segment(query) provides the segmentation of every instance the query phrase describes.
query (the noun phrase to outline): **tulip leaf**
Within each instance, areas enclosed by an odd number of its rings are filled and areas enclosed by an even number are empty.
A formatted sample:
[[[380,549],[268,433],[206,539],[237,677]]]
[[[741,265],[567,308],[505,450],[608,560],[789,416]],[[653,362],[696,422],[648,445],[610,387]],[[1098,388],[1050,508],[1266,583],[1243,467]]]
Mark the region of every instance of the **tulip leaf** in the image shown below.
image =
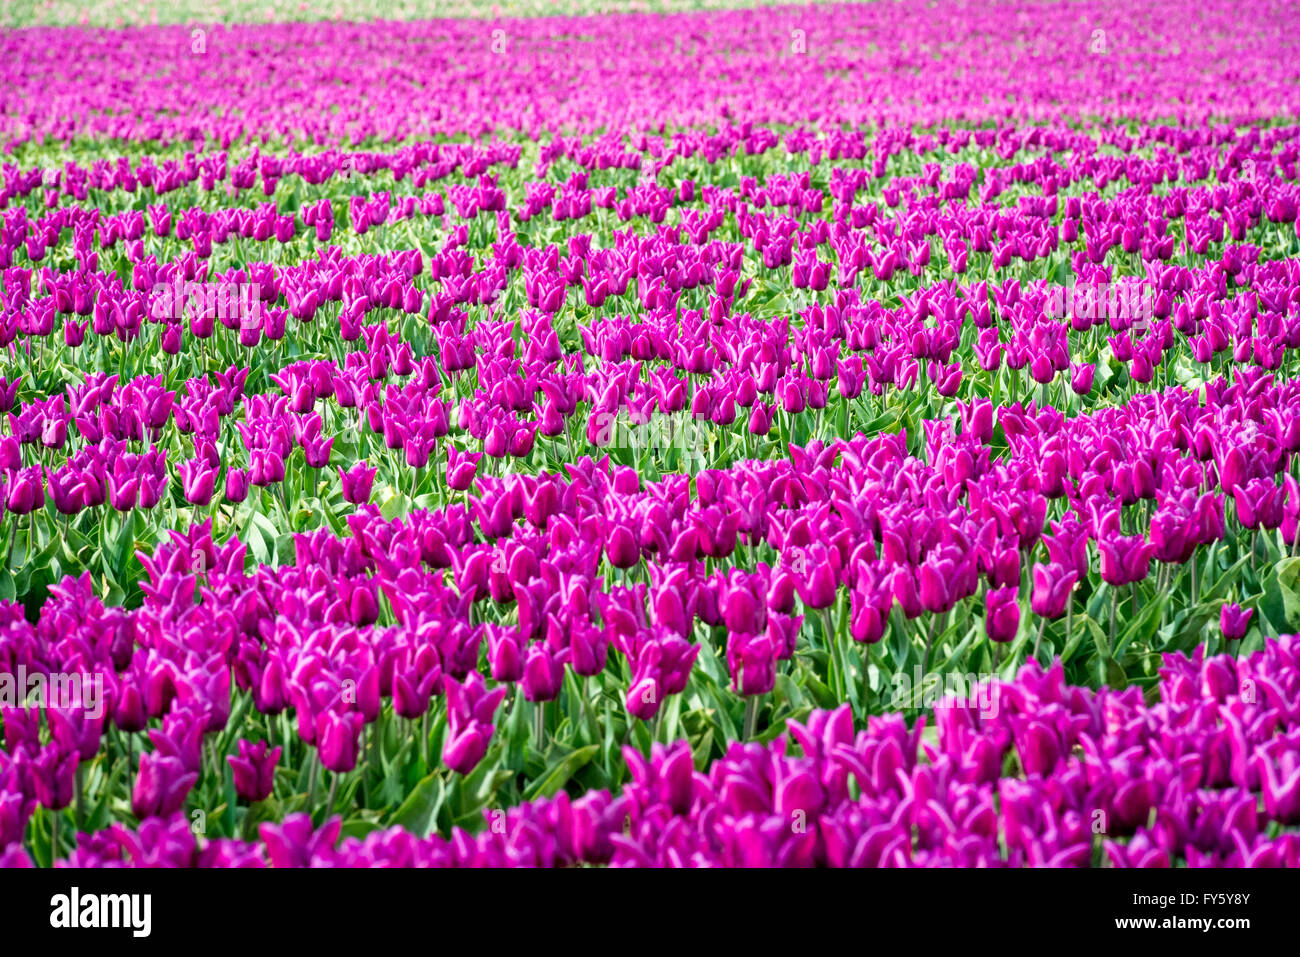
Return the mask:
[[[1100,681],[1114,690],[1121,690],[1128,686],[1128,678],[1122,666],[1113,658],[1099,659]]]
[[[522,694],[515,694],[505,726],[504,738],[506,746],[504,765],[517,771],[523,770],[525,749],[529,736],[529,727],[524,714],[527,709],[526,700]]]
[[[122,571],[126,570],[132,558],[135,544],[135,522],[136,510],[131,510],[121,515],[121,525],[113,546],[113,570]]]
[[[946,672],[956,661],[964,656],[974,642],[982,633],[979,628],[972,627],[954,650],[937,665],[933,666],[933,670],[939,672]],[[942,646],[951,631],[960,626],[965,624],[965,620],[954,615],[954,623],[947,628],[944,634],[936,644]]]
[[[249,547],[261,552],[264,557],[259,560],[265,562],[269,561],[271,556],[275,555],[276,542],[280,532],[265,514],[256,511],[251,514],[249,525],[255,533]],[[247,528],[244,536],[247,536]]]
[[[408,497],[398,492],[394,492],[383,504],[379,510],[385,520],[391,521],[399,517],[404,517],[410,510],[411,501]]]
[[[760,733],[755,737],[755,741],[766,745],[780,737],[786,732],[788,722],[793,720],[803,722],[813,710],[811,706],[805,706],[786,715],[779,720],[774,720]]]
[[[1260,611],[1281,634],[1300,631],[1300,557],[1285,559],[1276,563],[1265,576],[1263,597],[1259,604]]]
[[[1201,604],[1196,606],[1179,610],[1174,616],[1171,622],[1158,631],[1162,641],[1155,651],[1179,651],[1190,652],[1203,640],[1206,627],[1212,624],[1217,628],[1219,614],[1217,608],[1211,610],[1211,606]]]
[[[672,741],[677,738],[681,712],[683,704],[683,698],[682,694],[670,695],[663,707],[661,714],[662,736],[666,741]]]
[[[260,565],[268,563],[269,558],[269,554],[264,541],[259,534],[249,535],[245,534],[245,543],[249,546],[249,551],[255,561]]]
[[[696,769],[702,771],[706,770],[711,756],[714,738],[714,730],[712,726],[708,726],[701,737],[697,745],[693,748],[692,755]]]
[[[889,633],[887,643],[892,659],[892,670],[896,672],[905,672],[913,650],[910,637],[907,633],[904,616],[900,609],[896,607],[891,615]]]
[[[293,565],[295,558],[294,534],[287,532],[277,536],[274,542],[274,551],[276,563],[280,565]]]
[[[786,701],[792,710],[796,711],[804,707],[804,696],[796,682],[789,675],[779,672],[776,676],[775,689],[777,701]],[[668,737],[672,739],[671,732]]]
[[[601,754],[605,772],[609,776],[614,777],[616,766],[621,766],[620,756],[617,751],[616,745],[615,724],[612,712],[612,705],[606,700],[604,708],[602,725],[605,731]]]
[[[495,796],[498,789],[504,782],[515,776],[514,772],[499,765],[504,748],[500,742],[494,742],[476,768],[460,781],[458,808],[462,815],[482,808]]]
[[[421,780],[393,814],[390,824],[399,826],[420,838],[425,838],[431,833],[439,808],[445,798],[445,785],[441,775],[433,773]]]
[[[629,736],[633,745],[644,754],[649,755],[652,748],[653,742],[646,722],[639,719],[633,719],[629,731]]]
[[[1202,602],[1215,601],[1225,598],[1232,584],[1240,582],[1239,572],[1250,560],[1251,555],[1247,554],[1238,559],[1220,576],[1212,587],[1203,589],[1199,597]],[[1276,564],[1272,570],[1276,571],[1287,562],[1300,561],[1300,559],[1287,559]],[[1293,575],[1291,587],[1295,590],[1295,579]]]
[[[727,741],[740,738],[740,731],[728,712],[728,706],[739,703],[738,697],[732,693],[729,687],[724,690],[712,684],[709,688],[709,695],[713,702],[713,707],[709,712],[711,719],[718,724],[720,732]]]
[[[1089,629],[1082,627],[1075,627],[1073,634],[1069,636],[1060,656],[1063,664],[1068,664],[1071,659],[1082,643],[1089,634]]]
[[[118,790],[119,785],[125,775],[132,771],[127,765],[125,759],[116,761],[101,789],[101,795],[86,820],[84,828],[85,832],[92,833],[107,827],[112,823],[109,807],[109,802],[111,798]]]
[[[804,683],[806,688],[820,708],[832,709],[840,703],[835,695],[828,686],[823,683],[814,675],[807,672]]]
[[[224,764],[224,756],[230,753],[231,746],[253,704],[253,698],[251,693],[237,693],[236,702],[232,709],[225,728],[217,739],[216,744],[216,753],[222,757]]]
[[[1113,651],[1114,658],[1119,658],[1130,645],[1136,643],[1136,647],[1142,649],[1149,648],[1158,630],[1163,608],[1168,597],[1164,595],[1158,595],[1141,607],[1137,615],[1127,623]]]
[[[558,793],[576,772],[590,762],[600,752],[600,746],[593,744],[576,749],[553,764],[542,777],[532,783],[524,792],[524,799],[533,800],[539,797],[550,797]]]
[[[361,839],[372,832],[383,829],[383,825],[379,821],[363,818],[352,818],[343,822],[340,829],[340,839],[354,838]]]

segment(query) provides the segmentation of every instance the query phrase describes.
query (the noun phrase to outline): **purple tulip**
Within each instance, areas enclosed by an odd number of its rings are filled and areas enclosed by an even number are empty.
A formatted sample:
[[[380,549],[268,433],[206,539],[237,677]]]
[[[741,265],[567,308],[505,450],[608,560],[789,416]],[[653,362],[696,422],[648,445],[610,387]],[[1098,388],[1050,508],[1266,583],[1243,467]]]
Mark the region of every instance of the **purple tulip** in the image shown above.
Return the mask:
[[[345,773],[355,769],[358,753],[358,741],[364,718],[358,711],[349,711],[341,713],[326,709],[316,716],[316,740],[321,763],[326,769],[339,773]]]
[[[1231,641],[1241,640],[1246,635],[1253,613],[1253,609],[1242,609],[1239,605],[1226,603],[1221,607],[1220,620],[1221,632],[1226,640]]]
[[[249,487],[247,474],[244,469],[232,468],[227,471],[224,495],[226,501],[233,504],[241,503],[246,499]]]
[[[269,750],[266,741],[260,741],[255,745],[242,738],[237,744],[239,754],[227,756],[227,762],[231,765],[237,797],[249,803],[255,803],[269,798],[273,789],[275,767],[283,750],[278,746]]]
[[[472,486],[480,458],[482,453],[463,452],[451,445],[447,445],[448,456],[447,481],[449,489],[456,491],[463,491],[468,489]]]
[[[727,651],[728,668],[732,678],[732,688],[739,694],[746,696],[764,694],[772,690],[775,685],[776,669],[776,650],[770,638],[765,635],[751,635],[733,632],[728,638]]]
[[[1035,564],[1032,571],[1033,585],[1031,596],[1031,608],[1034,613],[1045,618],[1056,618],[1063,615],[1071,600],[1072,591],[1078,578],[1077,572],[1073,570],[1068,571],[1060,564],[1052,563],[1047,565]]]
[[[534,643],[529,649],[526,656],[521,684],[524,695],[527,700],[535,702],[543,702],[553,700],[559,695],[563,681],[563,667],[568,658],[568,649],[553,654],[544,643]]]
[[[377,474],[378,468],[370,467],[365,460],[361,460],[349,470],[338,469],[344,499],[348,502],[355,505],[362,505],[368,502],[372,491],[374,479]]]
[[[1008,642],[1014,639],[1019,629],[1021,614],[1018,595],[1018,586],[1009,586],[990,590],[986,596],[986,612],[985,621],[986,631],[990,640],[996,642]]]
[[[150,817],[166,817],[183,808],[189,792],[198,779],[198,773],[186,770],[178,758],[156,754],[140,754],[139,770],[132,793],[132,812],[139,819]]]
[[[17,515],[25,515],[42,507],[45,499],[43,472],[42,466],[36,465],[7,473],[7,490],[4,503],[7,510]]]
[[[182,491],[187,502],[202,507],[209,504],[214,493],[217,474],[217,468],[195,458],[181,463],[178,468],[182,481]]]

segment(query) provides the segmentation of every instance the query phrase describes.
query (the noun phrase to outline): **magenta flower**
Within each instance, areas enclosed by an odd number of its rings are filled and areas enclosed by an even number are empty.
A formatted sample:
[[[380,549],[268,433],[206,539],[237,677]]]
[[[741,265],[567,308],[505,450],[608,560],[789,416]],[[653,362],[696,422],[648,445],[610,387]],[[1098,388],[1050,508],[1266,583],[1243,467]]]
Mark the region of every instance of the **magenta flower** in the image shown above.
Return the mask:
[[[774,689],[776,673],[776,647],[767,635],[753,635],[733,632],[728,638],[727,657],[729,671],[732,677],[732,689],[738,693],[747,696],[764,694]]]
[[[1071,378],[1070,382],[1072,390],[1079,395],[1085,395],[1092,391],[1095,372],[1095,364],[1077,364],[1071,363]]]
[[[361,460],[349,470],[345,472],[340,466],[338,470],[344,499],[351,504],[362,505],[368,502],[372,491],[373,482],[378,470],[374,467],[370,467],[365,460]]]
[[[186,770],[179,758],[152,753],[140,755],[139,768],[132,795],[132,812],[139,819],[150,817],[166,817],[183,808],[187,795],[198,779],[198,773]]]
[[[340,773],[351,771],[356,765],[358,753],[358,740],[365,718],[357,711],[348,711],[341,713],[328,709],[319,713],[316,718],[316,741],[321,762],[326,769]]]
[[[521,684],[525,698],[530,701],[543,702],[555,699],[559,694],[563,681],[563,667],[569,656],[568,648],[553,654],[543,642],[537,642],[531,646],[526,656]]]
[[[1055,563],[1044,565],[1040,563],[1034,565],[1032,574],[1033,584],[1031,595],[1031,609],[1035,614],[1048,618],[1057,618],[1064,613],[1071,599],[1072,590],[1078,578],[1078,573],[1073,570],[1067,571],[1062,565]]]
[[[209,504],[214,493],[217,474],[217,468],[197,459],[192,459],[181,463],[178,468],[182,481],[182,492],[187,502],[201,507]]]
[[[998,642],[1008,642],[1014,639],[1020,625],[1021,611],[1018,598],[1018,586],[1008,586],[1002,588],[989,590],[986,597],[986,631],[991,641]]]
[[[447,445],[448,455],[447,480],[449,489],[456,491],[463,491],[469,489],[473,483],[479,461],[483,457],[481,453],[463,452],[451,445]]]
[[[7,475],[7,489],[4,504],[8,510],[16,515],[25,515],[44,506],[45,496],[42,466],[36,465],[11,472]]]
[[[233,773],[235,790],[238,797],[247,802],[252,803],[264,800],[272,794],[275,767],[283,750],[278,746],[269,750],[266,741],[260,741],[255,745],[241,738],[238,743],[238,754],[226,757]]]
[[[1243,609],[1240,605],[1226,603],[1221,607],[1220,620],[1221,631],[1225,639],[1231,641],[1241,640],[1246,635],[1253,613],[1253,609]]]
[[[224,496],[225,500],[233,504],[241,503],[246,499],[249,487],[248,477],[245,470],[237,468],[232,468],[227,471]]]

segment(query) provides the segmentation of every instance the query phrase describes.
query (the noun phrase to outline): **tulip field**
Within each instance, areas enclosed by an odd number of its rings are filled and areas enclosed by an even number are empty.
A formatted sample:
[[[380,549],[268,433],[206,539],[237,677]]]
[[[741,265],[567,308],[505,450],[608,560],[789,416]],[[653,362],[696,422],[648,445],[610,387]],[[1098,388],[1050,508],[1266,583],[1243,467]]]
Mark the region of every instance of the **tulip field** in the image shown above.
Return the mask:
[[[1268,0],[808,4],[592,3],[546,8],[404,6],[401,20],[239,2],[204,25],[202,7],[114,28],[112,12],[59,2],[0,34],[0,866],[1295,867],[1300,861],[1300,7]]]

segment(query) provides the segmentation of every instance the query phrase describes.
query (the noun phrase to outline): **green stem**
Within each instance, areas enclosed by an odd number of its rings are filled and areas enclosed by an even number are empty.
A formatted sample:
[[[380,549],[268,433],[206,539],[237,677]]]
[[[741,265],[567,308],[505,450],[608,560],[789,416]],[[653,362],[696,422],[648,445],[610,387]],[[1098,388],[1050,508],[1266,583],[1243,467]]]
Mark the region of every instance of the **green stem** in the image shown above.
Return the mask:
[[[939,615],[933,615],[931,619],[931,625],[923,659],[921,676],[923,680],[928,672],[929,664],[933,648],[939,633],[941,621],[947,618],[946,613]]]
[[[76,803],[75,808],[75,817],[79,827],[85,827],[84,798],[85,776],[85,762],[79,762],[75,774]]]
[[[326,805],[324,817],[322,823],[330,817],[333,813],[336,799],[339,780],[340,776],[339,772],[336,771],[331,773],[331,782]]]
[[[1113,657],[1115,648],[1119,598],[1119,586],[1112,586],[1112,597],[1110,623],[1110,644],[1109,653]]]
[[[316,797],[317,783],[317,776],[320,763],[317,754],[313,751],[309,758],[311,765],[309,780],[307,804],[307,811],[310,816],[314,813],[314,805]]]

